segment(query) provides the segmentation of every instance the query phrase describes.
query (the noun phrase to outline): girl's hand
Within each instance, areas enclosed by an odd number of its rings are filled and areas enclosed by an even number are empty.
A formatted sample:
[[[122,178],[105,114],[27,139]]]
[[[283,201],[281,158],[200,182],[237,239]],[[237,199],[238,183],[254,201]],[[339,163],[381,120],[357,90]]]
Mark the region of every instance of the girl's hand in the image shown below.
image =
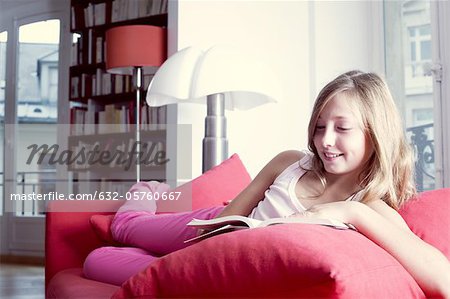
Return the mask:
[[[309,218],[324,219],[334,219],[344,223],[352,223],[355,216],[355,212],[358,204],[360,203],[352,201],[341,201],[339,202],[335,202],[315,205],[311,207],[307,210],[301,213],[297,213],[290,216],[291,217]]]

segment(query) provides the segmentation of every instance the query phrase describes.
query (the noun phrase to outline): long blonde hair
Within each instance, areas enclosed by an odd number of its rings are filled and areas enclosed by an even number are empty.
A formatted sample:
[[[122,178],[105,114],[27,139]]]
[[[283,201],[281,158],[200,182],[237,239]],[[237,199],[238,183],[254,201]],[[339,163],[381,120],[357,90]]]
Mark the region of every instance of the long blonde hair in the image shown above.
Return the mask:
[[[381,77],[373,73],[366,73],[359,71],[350,71],[339,76],[325,86],[319,94],[315,102],[308,129],[308,147],[314,154],[311,168],[326,186],[324,167],[313,142],[317,120],[325,106],[336,94],[341,93],[348,95],[347,99],[357,106],[362,116],[364,129],[373,146],[374,151],[363,172],[359,174],[359,184],[363,189],[362,202],[367,202],[377,198],[382,199],[390,206],[396,209],[416,193],[414,181],[414,166],[412,150],[406,139],[399,113],[386,83]]]

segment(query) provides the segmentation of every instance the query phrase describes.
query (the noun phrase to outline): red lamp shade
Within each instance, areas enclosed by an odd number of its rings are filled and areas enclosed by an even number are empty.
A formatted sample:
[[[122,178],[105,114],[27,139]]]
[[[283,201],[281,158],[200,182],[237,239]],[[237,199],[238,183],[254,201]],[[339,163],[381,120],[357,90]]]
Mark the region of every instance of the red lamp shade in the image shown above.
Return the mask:
[[[133,67],[142,67],[143,74],[154,74],[159,66],[166,60],[166,29],[160,27],[147,25],[130,25],[124,26],[114,27],[106,31],[106,68],[108,72],[116,74],[129,75],[133,75]]]

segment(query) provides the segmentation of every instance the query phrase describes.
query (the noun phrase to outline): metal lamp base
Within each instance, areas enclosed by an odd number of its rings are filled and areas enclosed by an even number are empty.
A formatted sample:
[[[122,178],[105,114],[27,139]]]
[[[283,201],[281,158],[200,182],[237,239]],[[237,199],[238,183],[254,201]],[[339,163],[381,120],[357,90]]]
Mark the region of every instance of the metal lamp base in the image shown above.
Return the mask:
[[[203,156],[202,171],[205,172],[215,166],[220,164],[223,161],[228,158],[228,141],[226,137],[226,119],[224,114],[225,103],[224,94],[218,92],[218,94],[207,95],[207,115],[205,119],[205,135],[203,141]]]

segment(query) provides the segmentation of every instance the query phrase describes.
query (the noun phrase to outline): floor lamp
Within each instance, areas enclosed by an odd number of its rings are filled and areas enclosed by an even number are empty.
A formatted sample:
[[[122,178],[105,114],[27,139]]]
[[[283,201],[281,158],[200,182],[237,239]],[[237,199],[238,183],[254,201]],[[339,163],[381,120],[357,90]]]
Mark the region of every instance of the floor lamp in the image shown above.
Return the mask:
[[[155,73],[159,66],[163,63],[166,58],[166,29],[160,27],[147,25],[130,25],[128,26],[122,26],[114,27],[106,31],[106,70],[110,73],[120,75],[132,75],[136,94],[136,107],[135,111],[136,129],[136,179],[138,183],[141,177],[140,170],[140,153],[141,149],[140,126],[140,118],[142,88],[143,76]],[[96,79],[101,81],[101,78]]]
[[[257,60],[249,53],[231,46],[223,45],[218,45],[205,50],[195,47],[188,47],[170,56],[158,70],[148,88],[146,100],[150,106],[159,106],[174,103],[190,102],[207,104],[207,115],[205,119],[205,135],[203,141],[203,172],[219,164],[228,157],[228,141],[226,135],[226,126],[225,109],[232,110],[236,109],[245,110],[270,102],[275,102],[280,93],[272,72],[268,70],[267,65]]]

